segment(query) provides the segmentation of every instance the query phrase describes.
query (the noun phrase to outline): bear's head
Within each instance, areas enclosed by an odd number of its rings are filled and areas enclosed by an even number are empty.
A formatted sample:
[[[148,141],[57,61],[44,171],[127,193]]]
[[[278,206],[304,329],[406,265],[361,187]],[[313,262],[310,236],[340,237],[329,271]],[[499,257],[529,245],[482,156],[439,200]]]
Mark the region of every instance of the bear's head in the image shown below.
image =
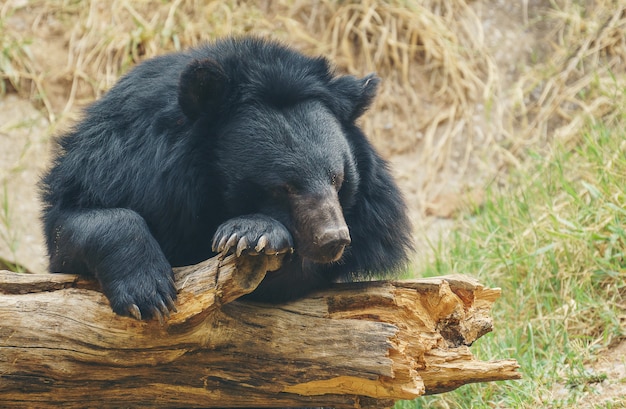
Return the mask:
[[[345,219],[357,197],[360,176],[354,153],[356,139],[363,138],[354,123],[373,100],[379,80],[374,74],[360,79],[350,76],[333,76],[325,59],[313,59],[280,47],[274,61],[256,61],[253,56],[237,65],[229,61],[219,61],[209,58],[193,60],[182,73],[179,84],[179,104],[187,119],[194,122],[198,137],[210,139],[212,164],[221,183],[222,201],[228,217],[259,213],[269,216],[284,224],[294,238],[295,250],[303,259],[316,263],[329,263],[339,260],[352,239]]]

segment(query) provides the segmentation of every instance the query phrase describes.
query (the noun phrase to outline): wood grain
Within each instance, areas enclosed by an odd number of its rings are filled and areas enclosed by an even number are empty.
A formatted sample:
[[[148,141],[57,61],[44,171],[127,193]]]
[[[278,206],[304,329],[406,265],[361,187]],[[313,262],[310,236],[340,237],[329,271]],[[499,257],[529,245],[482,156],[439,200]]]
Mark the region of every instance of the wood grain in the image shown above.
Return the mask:
[[[166,408],[183,407],[276,407],[321,406],[341,408],[385,408],[397,401],[450,390],[467,383],[520,378],[515,360],[482,362],[473,357],[468,346],[492,328],[490,310],[501,291],[487,288],[467,276],[453,276],[407,281],[340,284],[330,289],[287,304],[263,305],[236,299],[254,290],[263,277],[280,266],[280,257],[261,255],[210,259],[195,266],[175,269],[178,292],[177,311],[162,326],[156,321],[144,322],[115,315],[94,281],[70,275],[29,275],[0,271],[0,406],[25,408],[140,407]]]

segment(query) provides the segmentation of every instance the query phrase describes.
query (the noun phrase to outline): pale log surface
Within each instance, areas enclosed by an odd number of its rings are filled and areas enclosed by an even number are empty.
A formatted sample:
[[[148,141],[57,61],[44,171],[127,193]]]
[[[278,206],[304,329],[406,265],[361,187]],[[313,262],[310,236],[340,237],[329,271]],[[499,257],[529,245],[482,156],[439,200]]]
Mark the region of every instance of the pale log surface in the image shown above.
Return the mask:
[[[264,276],[280,266],[280,257],[263,256],[218,257],[194,266],[177,269],[178,309],[163,326],[156,321],[144,322],[115,315],[94,282],[71,275],[28,275],[0,271],[0,407],[72,408],[93,407],[276,407],[321,406],[341,408],[385,408],[395,401],[450,390],[467,383],[520,378],[515,360],[483,362],[473,358],[468,345],[492,329],[491,306],[499,296],[499,289],[487,289],[469,277],[457,276],[395,282],[346,283],[291,303],[273,306],[234,300],[253,290]]]

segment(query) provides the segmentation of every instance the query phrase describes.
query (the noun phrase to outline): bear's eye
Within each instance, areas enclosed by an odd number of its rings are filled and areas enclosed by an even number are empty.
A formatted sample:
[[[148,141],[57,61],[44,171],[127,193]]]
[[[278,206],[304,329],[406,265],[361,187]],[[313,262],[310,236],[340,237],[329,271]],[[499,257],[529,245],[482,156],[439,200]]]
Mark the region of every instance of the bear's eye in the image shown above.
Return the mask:
[[[295,185],[289,183],[285,183],[278,186],[273,189],[274,194],[281,195],[287,194],[288,195],[292,195],[297,193],[297,189]]]
[[[331,176],[331,184],[334,186],[337,191],[341,188],[343,181],[343,175],[335,173],[332,173]]]
[[[283,189],[289,194],[295,194],[297,190],[295,186],[291,184],[285,184],[284,186],[283,184]]]

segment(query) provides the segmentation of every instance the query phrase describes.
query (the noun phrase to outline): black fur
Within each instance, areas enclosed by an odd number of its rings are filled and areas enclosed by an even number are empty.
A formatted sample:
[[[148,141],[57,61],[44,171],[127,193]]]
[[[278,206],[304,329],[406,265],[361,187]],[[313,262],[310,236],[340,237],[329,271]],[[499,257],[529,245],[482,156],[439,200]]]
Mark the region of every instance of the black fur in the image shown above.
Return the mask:
[[[250,252],[264,234],[268,242],[261,251],[290,251],[281,270],[269,274],[251,298],[268,301],[280,301],[297,297],[335,281],[394,270],[405,262],[410,243],[410,228],[401,196],[386,166],[355,123],[374,98],[379,79],[372,75],[362,78],[335,75],[324,58],[310,58],[280,45],[255,38],[230,38],[196,49],[154,58],[137,66],[86,111],[85,119],[60,138],[53,166],[42,180],[43,218],[51,271],[96,275],[117,314],[131,314],[135,304],[145,319],[172,308],[175,295],[170,267],[196,263],[215,255],[212,250],[233,236],[238,240],[245,236]]]

